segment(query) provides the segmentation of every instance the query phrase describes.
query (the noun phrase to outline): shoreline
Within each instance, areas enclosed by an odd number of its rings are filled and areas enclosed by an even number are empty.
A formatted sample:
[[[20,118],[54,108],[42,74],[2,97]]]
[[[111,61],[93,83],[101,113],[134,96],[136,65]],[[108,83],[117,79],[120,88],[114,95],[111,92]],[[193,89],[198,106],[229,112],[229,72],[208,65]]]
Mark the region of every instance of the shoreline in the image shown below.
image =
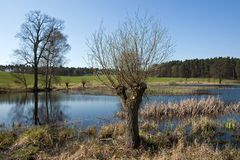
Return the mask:
[[[240,87],[240,84],[176,84],[172,85],[164,84],[154,84],[150,83],[152,84],[148,84],[149,88],[146,92],[147,95],[157,96],[164,95],[170,95],[168,96],[175,95],[214,95],[207,90],[211,89],[229,87]],[[112,96],[116,95],[113,90],[105,86],[101,85],[92,85],[84,88],[79,86],[72,86],[67,89],[68,88],[62,87],[55,87],[51,90],[47,90],[47,93],[48,92],[60,92],[64,91],[73,92],[78,92],[89,95],[108,95]],[[0,95],[2,94],[17,93],[32,93],[34,92],[32,88],[24,89],[26,88],[2,88],[4,87],[0,88]],[[46,92],[46,90],[44,89],[39,89],[38,93],[45,92]]]

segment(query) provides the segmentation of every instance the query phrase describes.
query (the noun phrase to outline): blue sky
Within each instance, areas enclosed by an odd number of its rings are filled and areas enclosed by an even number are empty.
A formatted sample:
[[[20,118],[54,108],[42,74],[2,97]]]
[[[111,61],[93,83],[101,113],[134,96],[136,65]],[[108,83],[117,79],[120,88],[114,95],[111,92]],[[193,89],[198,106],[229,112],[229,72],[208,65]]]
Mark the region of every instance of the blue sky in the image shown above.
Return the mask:
[[[24,20],[25,14],[32,10],[41,10],[42,12],[65,21],[65,28],[64,33],[68,35],[69,39],[69,43],[72,47],[71,51],[67,54],[68,62],[67,66],[87,66],[84,60],[88,51],[86,44],[86,39],[95,31],[99,28],[101,21],[103,21],[105,28],[114,29],[119,22],[123,21],[127,13],[131,14],[135,12],[139,9],[142,14],[146,12],[160,21],[163,26],[167,27],[175,45],[175,51],[169,60],[180,60],[196,58],[204,58],[220,56],[240,57],[240,1],[236,0],[43,0],[39,1],[33,0],[2,0],[0,6],[1,23],[0,24],[0,64],[8,64],[13,62],[12,52],[19,47],[19,40],[15,38],[16,33],[20,31],[20,27]]]

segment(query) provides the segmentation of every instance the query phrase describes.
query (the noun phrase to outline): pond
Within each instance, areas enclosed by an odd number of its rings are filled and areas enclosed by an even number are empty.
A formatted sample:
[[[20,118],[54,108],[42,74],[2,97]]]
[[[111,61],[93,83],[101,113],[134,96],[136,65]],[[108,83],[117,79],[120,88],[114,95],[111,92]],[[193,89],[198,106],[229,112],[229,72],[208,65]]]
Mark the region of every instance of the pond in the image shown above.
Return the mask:
[[[0,124],[6,127],[10,127],[14,124],[31,125],[35,123],[36,119],[42,124],[48,123],[72,121],[77,122],[78,127],[85,127],[93,125],[100,126],[100,125],[109,121],[114,121],[113,117],[120,107],[120,102],[118,97],[114,96],[92,95],[84,95],[80,92],[56,92],[46,93],[42,92],[38,94],[38,108],[36,111],[35,102],[35,97],[33,93],[16,93],[0,94]],[[210,95],[220,99],[226,103],[232,103],[240,101],[240,86],[232,86],[230,87],[221,87],[214,89],[208,91],[213,95]],[[209,95],[161,95],[159,96],[150,96],[144,97],[143,106],[147,103],[152,103],[158,101],[167,102],[171,101],[176,103],[184,99],[190,98],[194,98],[198,99],[203,98],[207,98]],[[226,117],[222,117],[221,119],[226,119]]]

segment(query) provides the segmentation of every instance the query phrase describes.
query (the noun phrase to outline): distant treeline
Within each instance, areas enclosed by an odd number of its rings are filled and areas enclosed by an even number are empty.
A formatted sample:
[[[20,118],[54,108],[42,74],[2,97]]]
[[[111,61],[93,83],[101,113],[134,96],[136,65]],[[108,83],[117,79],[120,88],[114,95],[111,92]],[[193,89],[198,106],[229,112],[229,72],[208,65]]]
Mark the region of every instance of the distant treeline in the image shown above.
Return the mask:
[[[152,76],[163,77],[183,77],[188,78],[193,77],[214,78],[224,79],[222,78],[231,79],[240,79],[240,59],[238,58],[222,57],[217,57],[219,58],[201,59],[196,59],[181,61],[172,61],[160,64],[157,64],[152,67]]]
[[[194,77],[211,78],[215,78],[224,79],[222,78],[231,79],[240,79],[240,58],[220,57],[217,58],[201,59],[196,59],[181,61],[170,61],[165,63],[153,65],[151,75],[159,77],[183,77],[187,78]],[[100,69],[83,67],[84,68],[76,67],[60,67],[55,69],[57,75],[70,76],[75,76],[92,75]],[[0,65],[0,71],[17,72],[19,69],[19,65]],[[33,73],[31,66],[21,66],[21,68],[24,68],[25,73]],[[40,70],[41,72],[41,67]]]
[[[56,75],[69,76],[79,76],[88,75],[92,75],[96,72],[99,70],[95,68],[91,68],[83,67],[84,68],[78,67],[60,67],[56,68],[55,66],[54,70]],[[33,72],[33,70],[31,66],[15,65],[0,65],[0,71],[9,72],[19,72],[19,68],[21,68],[26,73],[32,74]],[[41,70],[45,70],[44,69],[43,67],[39,67],[39,72],[41,75]]]

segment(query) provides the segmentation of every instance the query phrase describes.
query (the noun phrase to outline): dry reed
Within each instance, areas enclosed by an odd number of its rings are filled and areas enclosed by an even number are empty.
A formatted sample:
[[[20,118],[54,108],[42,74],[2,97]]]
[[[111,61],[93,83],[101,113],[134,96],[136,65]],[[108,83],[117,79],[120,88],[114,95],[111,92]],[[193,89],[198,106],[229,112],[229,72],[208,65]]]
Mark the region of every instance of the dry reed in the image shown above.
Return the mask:
[[[240,102],[233,104],[226,105],[225,103],[217,98],[212,97],[205,98],[203,98],[199,100],[193,99],[189,99],[183,100],[179,103],[171,103],[173,102],[163,103],[164,102],[148,104],[147,106],[140,110],[140,115],[144,118],[150,118],[161,119],[161,120],[165,119],[180,118],[189,117],[210,116],[214,116],[221,115],[229,113],[240,113]]]

